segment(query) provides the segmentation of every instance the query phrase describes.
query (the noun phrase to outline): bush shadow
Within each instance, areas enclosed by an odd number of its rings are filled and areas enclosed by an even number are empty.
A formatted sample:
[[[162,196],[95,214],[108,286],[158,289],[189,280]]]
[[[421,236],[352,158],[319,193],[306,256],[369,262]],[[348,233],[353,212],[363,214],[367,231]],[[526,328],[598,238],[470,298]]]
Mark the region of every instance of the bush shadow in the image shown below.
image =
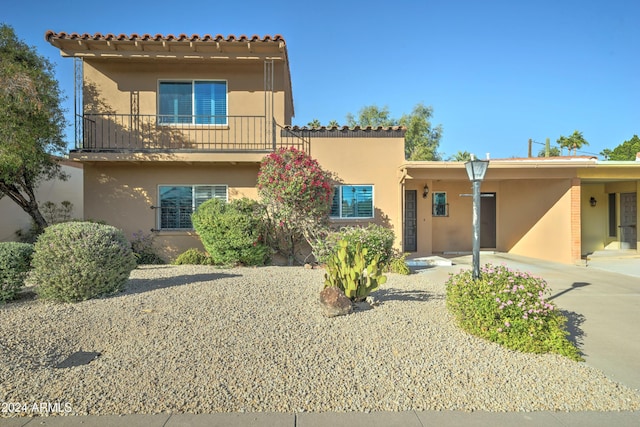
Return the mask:
[[[241,274],[217,273],[197,273],[195,274],[186,274],[168,277],[149,279],[129,279],[125,291],[113,296],[119,296],[143,293],[173,287],[181,286],[190,284],[205,283],[227,278],[241,277]]]
[[[374,294],[377,300],[378,300],[382,303],[390,301],[405,301],[426,302],[433,299],[443,299],[441,297],[422,290],[401,290],[389,288],[379,290]]]

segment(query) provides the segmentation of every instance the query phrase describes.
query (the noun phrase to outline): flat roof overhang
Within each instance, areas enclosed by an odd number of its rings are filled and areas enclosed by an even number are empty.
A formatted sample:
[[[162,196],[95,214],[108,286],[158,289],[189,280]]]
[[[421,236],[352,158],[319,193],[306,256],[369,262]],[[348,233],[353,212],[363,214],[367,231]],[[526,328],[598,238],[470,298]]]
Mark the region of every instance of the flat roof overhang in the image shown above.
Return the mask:
[[[258,164],[272,151],[236,152],[177,152],[172,152],[72,152],[68,155],[70,160],[86,164],[168,164],[172,163],[195,164],[217,163],[236,164]]]
[[[534,179],[578,178],[585,182],[630,181],[640,180],[640,162],[600,162],[595,159],[557,160],[517,160],[491,160],[484,180]],[[469,180],[463,162],[406,162],[398,168],[406,179]]]

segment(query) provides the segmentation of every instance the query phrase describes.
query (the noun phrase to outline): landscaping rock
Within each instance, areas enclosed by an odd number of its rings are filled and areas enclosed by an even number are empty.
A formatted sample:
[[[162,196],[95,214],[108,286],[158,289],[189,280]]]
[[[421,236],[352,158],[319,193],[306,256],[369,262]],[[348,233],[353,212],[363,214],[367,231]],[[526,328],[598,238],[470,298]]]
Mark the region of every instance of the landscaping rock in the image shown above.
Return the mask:
[[[350,314],[353,310],[353,306],[350,300],[345,295],[343,291],[337,287],[333,286],[324,289],[320,294],[320,304],[326,317],[333,317]]]

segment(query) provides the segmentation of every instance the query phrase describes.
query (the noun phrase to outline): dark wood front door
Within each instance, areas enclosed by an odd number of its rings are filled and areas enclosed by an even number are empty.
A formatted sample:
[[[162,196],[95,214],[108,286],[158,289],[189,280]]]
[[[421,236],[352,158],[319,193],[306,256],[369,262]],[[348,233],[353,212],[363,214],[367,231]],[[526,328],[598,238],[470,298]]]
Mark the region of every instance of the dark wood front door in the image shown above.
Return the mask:
[[[404,225],[404,252],[417,252],[417,190],[405,190],[405,202]]]
[[[496,248],[496,193],[482,193],[481,202],[480,220],[481,224],[480,231],[480,244],[481,248]]]
[[[620,221],[621,234],[620,239],[620,245],[621,249],[637,249],[637,197],[636,193],[620,193],[620,204],[621,208]]]

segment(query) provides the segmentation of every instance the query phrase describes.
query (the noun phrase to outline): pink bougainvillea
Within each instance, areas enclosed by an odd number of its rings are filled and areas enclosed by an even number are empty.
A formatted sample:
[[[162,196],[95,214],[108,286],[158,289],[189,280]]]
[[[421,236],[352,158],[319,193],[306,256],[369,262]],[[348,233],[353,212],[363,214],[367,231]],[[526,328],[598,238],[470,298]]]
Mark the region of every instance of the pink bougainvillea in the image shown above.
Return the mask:
[[[332,175],[328,172],[323,170],[316,160],[306,153],[292,147],[282,148],[266,156],[261,163],[257,185],[259,193],[273,223],[278,225],[280,236],[279,240],[287,242],[284,249],[288,256],[293,256],[295,241],[304,238],[308,239],[310,234],[327,220],[330,210],[333,196]]]

